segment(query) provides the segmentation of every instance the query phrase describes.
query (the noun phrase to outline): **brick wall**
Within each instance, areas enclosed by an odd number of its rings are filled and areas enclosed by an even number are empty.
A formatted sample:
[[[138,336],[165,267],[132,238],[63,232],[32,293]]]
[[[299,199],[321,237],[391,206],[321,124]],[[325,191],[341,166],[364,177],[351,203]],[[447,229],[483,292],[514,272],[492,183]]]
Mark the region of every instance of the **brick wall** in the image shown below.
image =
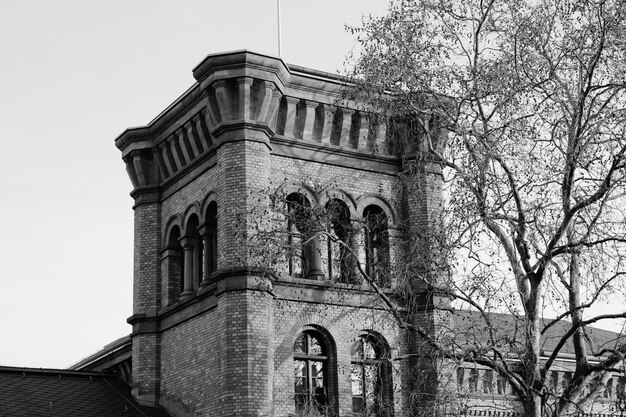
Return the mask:
[[[150,333],[148,334],[134,334],[132,340],[132,382],[131,386],[133,395],[140,403],[151,406],[155,406],[158,402],[160,383],[160,338],[158,333]]]
[[[269,415],[272,406],[273,354],[270,343],[273,336],[272,327],[272,301],[267,293],[244,291],[231,291],[219,296],[217,313],[219,326],[220,354],[220,365],[217,371],[219,401],[215,415],[220,416],[262,416]]]
[[[220,361],[222,357],[221,342],[219,336],[220,327],[215,311],[210,311],[178,325],[163,332],[160,359],[161,381],[160,402],[169,409],[194,415],[216,415],[209,412],[216,410],[218,405],[219,373]]]
[[[266,144],[258,142],[239,141],[226,143],[219,148],[217,153],[218,165],[218,191],[217,195],[218,213],[218,240],[219,244],[218,263],[218,268],[238,267],[251,264],[248,260],[249,252],[247,237],[257,223],[258,218],[267,206],[267,189],[269,182],[269,150]]]
[[[145,203],[135,206],[134,211],[134,274],[133,297],[133,316],[156,316],[159,306],[160,291],[159,250],[161,245],[160,238],[160,203]],[[154,405],[158,399],[159,381],[159,336],[156,332],[146,334],[134,334],[132,348],[133,353],[132,370],[132,387],[134,396],[140,401],[147,405]]]
[[[160,214],[160,203],[148,203],[139,205],[134,208],[134,263],[133,314],[155,315],[159,307],[160,287],[160,273],[159,269],[161,241]]]
[[[289,298],[277,300],[274,309],[274,320],[275,324],[273,344],[275,352],[274,397],[274,416],[284,416],[295,413],[294,390],[294,369],[293,352],[295,339],[303,330],[314,330],[326,335],[328,339],[331,360],[327,375],[329,396],[341,416],[351,415],[352,405],[352,395],[350,382],[351,346],[365,331],[373,331],[381,335],[390,346],[393,359],[397,359],[407,352],[402,350],[401,339],[401,332],[392,318],[380,310],[371,307],[369,298],[364,297],[362,307],[313,302],[291,296]],[[403,360],[394,360],[392,374],[394,386],[394,401],[396,415],[400,415],[403,400],[400,373]]]

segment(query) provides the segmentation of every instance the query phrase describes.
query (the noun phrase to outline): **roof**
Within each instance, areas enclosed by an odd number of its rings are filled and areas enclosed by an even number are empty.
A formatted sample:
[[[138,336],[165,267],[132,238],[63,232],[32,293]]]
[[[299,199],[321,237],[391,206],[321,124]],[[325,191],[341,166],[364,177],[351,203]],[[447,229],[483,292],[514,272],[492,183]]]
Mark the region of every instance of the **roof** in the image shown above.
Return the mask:
[[[108,344],[98,351],[84,358],[68,367],[69,370],[95,370],[108,369],[113,365],[129,358],[132,356],[132,343],[130,335],[126,335]]]
[[[476,311],[462,310],[454,310],[454,334],[460,344],[468,346],[480,346],[487,343],[488,327],[480,314]],[[488,317],[492,327],[495,331],[494,335],[498,345],[507,346],[511,349],[522,348],[524,334],[523,329],[524,324],[523,319],[510,314],[494,313],[489,313]],[[603,349],[616,347],[626,343],[626,335],[587,326],[586,331],[593,344],[592,351],[597,352]],[[561,320],[550,327],[541,338],[541,351],[545,354],[551,354],[563,336],[571,329],[572,323],[565,320]],[[571,339],[560,349],[559,356],[564,357],[574,354],[574,348]],[[553,321],[546,318],[544,322],[544,326]]]
[[[41,417],[45,416],[82,417],[88,416],[109,417],[170,417],[162,410],[141,406],[132,398],[129,386],[115,377],[115,375],[96,372],[68,371],[67,370],[0,367],[0,417]]]

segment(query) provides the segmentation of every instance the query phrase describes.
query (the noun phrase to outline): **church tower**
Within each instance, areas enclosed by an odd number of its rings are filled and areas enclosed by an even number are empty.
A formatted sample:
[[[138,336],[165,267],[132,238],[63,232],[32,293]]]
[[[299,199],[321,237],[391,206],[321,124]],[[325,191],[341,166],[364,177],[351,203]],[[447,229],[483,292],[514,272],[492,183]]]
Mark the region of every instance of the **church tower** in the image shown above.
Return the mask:
[[[133,186],[134,212],[134,285],[132,325],[132,395],[143,404],[162,407],[175,416],[276,416],[321,414],[349,416],[370,412],[380,416],[399,416],[410,400],[405,388],[415,348],[398,322],[398,314],[437,332],[448,321],[437,312],[445,297],[433,289],[433,282],[406,286],[410,253],[418,243],[429,254],[426,229],[441,206],[441,172],[433,163],[420,161],[418,168],[407,169],[407,164],[416,164],[414,155],[399,155],[387,132],[386,123],[361,107],[341,99],[343,79],[329,74],[284,63],[279,59],[245,50],[207,56],[193,71],[196,83],[145,127],[129,128],[116,139]],[[400,307],[391,315],[387,303],[398,305],[396,289],[404,285],[424,298],[425,309],[408,313]]]

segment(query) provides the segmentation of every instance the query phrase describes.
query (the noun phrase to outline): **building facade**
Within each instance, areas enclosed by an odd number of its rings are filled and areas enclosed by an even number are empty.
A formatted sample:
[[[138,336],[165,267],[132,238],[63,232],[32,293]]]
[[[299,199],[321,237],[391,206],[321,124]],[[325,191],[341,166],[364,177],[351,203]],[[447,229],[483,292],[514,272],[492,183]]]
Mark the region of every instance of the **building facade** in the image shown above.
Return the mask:
[[[279,416],[328,411],[346,416],[370,410],[380,415],[399,415],[408,400],[399,389],[406,375],[403,358],[413,347],[379,299],[390,293],[392,283],[379,272],[404,263],[406,248],[426,242],[404,242],[401,225],[417,231],[428,225],[441,202],[439,171],[423,165],[411,175],[400,175],[413,160],[408,152],[401,156],[387,136],[385,124],[374,121],[369,113],[349,103],[340,104],[342,80],[329,74],[284,64],[280,59],[244,51],[209,56],[192,71],[197,82],[146,127],[128,129],[116,139],[132,181],[135,217],[134,298],[132,324],[132,394],[146,405],[160,405],[176,416],[274,415]],[[434,329],[441,318],[427,308],[411,316]],[[415,283],[413,292],[426,291],[427,282]],[[376,285],[378,293],[363,278],[359,266]],[[417,195],[427,196],[417,204],[409,199]],[[431,292],[424,305],[434,305]]]
[[[509,386],[488,369],[431,355],[424,338],[407,329],[414,323],[434,339],[479,332],[471,318],[462,317],[455,323],[447,294],[439,286],[437,254],[432,241],[442,207],[442,170],[420,151],[419,136],[390,128],[366,109],[342,98],[343,79],[326,73],[289,65],[276,58],[244,50],[207,56],[193,71],[196,83],[146,126],[128,129],[116,139],[133,186],[135,223],[133,315],[128,320],[133,329],[130,338],[114,342],[111,348],[78,363],[76,369],[112,369],[131,384],[134,399],[146,406],[162,408],[174,416],[339,416],[461,415],[514,415],[520,409]],[[552,378],[557,386],[567,379],[567,359]],[[417,300],[408,305],[397,294]],[[614,391],[625,382],[616,379]]]

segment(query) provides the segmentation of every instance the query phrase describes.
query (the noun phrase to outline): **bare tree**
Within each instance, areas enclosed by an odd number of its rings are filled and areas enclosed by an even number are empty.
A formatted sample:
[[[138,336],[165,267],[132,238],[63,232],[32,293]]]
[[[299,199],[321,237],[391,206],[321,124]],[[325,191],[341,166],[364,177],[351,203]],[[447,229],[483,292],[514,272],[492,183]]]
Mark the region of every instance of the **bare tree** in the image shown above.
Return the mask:
[[[585,410],[606,390],[613,374],[621,372],[626,346],[617,339],[596,347],[588,328],[604,320],[626,317],[623,304],[626,245],[625,191],[626,113],[626,3],[619,0],[568,1],[564,0],[458,0],[399,0],[392,4],[386,17],[366,19],[361,27],[351,29],[358,38],[359,54],[355,56],[348,98],[387,121],[389,136],[414,139],[394,146],[412,147],[417,156],[443,168],[446,205],[441,233],[432,235],[438,255],[446,258],[446,266],[432,275],[453,294],[457,302],[478,312],[487,341],[472,345],[470,337],[463,346],[444,344],[414,323],[409,325],[443,355],[481,364],[513,386],[527,416],[562,416]],[[549,379],[556,360],[569,345],[573,355],[572,374],[559,391]],[[515,317],[515,341],[494,323],[490,312],[505,312]],[[542,358],[546,336],[554,338],[549,352]],[[600,304],[607,308],[600,313],[592,309]]]

